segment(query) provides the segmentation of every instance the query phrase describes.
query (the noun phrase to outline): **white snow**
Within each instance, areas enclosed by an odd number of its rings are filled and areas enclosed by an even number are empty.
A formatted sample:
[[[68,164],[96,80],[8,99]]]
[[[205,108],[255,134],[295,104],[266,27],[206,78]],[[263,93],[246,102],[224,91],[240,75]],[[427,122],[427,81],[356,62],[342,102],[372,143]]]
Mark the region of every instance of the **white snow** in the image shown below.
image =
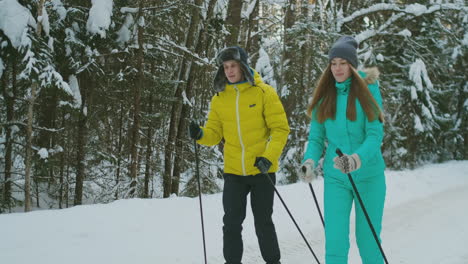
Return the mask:
[[[2,76],[3,72],[5,68],[4,63],[3,65],[3,61],[0,57],[0,79]]]
[[[61,21],[65,19],[67,14],[67,10],[65,9],[61,0],[53,0],[51,1],[53,10],[54,10],[58,13],[59,17],[59,21]]]
[[[391,4],[379,3],[380,4],[375,4],[367,8],[363,8],[358,10],[354,12],[350,15],[344,18],[338,22],[341,26],[344,23],[349,22],[353,20],[358,17],[369,14],[379,11],[387,10],[400,11],[400,10],[399,6],[395,4]]]
[[[54,42],[54,38],[49,36],[48,42],[48,46],[51,50],[53,53],[54,49],[54,44],[53,46]]]
[[[415,86],[411,86],[410,89],[411,95],[411,99],[413,100],[417,100],[418,98],[418,97],[417,93],[416,88]]]
[[[73,96],[73,93],[68,84],[63,79],[62,75],[56,71],[54,67],[51,65],[47,65],[42,71],[39,76],[39,79],[41,83],[41,86],[45,87],[52,84],[53,83],[56,87],[60,88],[67,93]]]
[[[246,9],[245,7],[241,14],[241,17],[247,19],[250,17],[255,7],[257,1],[260,1],[258,0],[254,0],[249,3],[248,4]]]
[[[70,75],[69,78],[69,86],[72,92],[72,93],[74,100],[74,104],[76,108],[80,108],[82,103],[82,99],[79,87],[79,84],[77,79],[75,75]]]
[[[417,132],[421,132],[421,133],[425,131],[420,118],[418,115],[414,115],[414,128],[416,131]]]
[[[46,148],[41,148],[37,153],[40,157],[42,159],[47,159],[49,156],[49,154]]]
[[[113,0],[92,0],[92,7],[90,8],[89,15],[87,23],[87,31],[92,35],[99,34],[102,38],[106,38],[106,31],[109,27],[111,23],[112,10],[113,4]]]
[[[262,77],[264,82],[269,83],[267,84],[271,85],[275,90],[277,85],[274,77],[274,72],[273,68],[271,64],[271,61],[267,52],[262,48],[260,48],[259,51],[259,57],[256,63],[255,68],[259,73]]]
[[[49,36],[50,29],[49,18],[48,14],[46,10],[45,6],[43,6],[42,14],[43,15],[38,17],[37,21],[42,24],[42,29],[46,36]]]
[[[453,48],[453,51],[451,57],[453,61],[457,61],[456,60],[458,56],[462,56],[463,54],[461,47],[462,46],[457,46]]]
[[[409,75],[410,80],[412,80],[415,84],[418,91],[423,91],[423,79],[426,86],[427,88],[432,89],[433,85],[428,75],[426,67],[424,62],[420,59],[416,59],[414,63],[410,66]]]
[[[193,107],[193,104],[192,103],[187,97],[185,90],[182,92],[183,104],[186,104],[190,106],[191,107]]]
[[[403,30],[396,34],[406,37],[411,37],[412,35],[412,33],[407,29],[405,29]]]
[[[2,263],[15,264],[63,264],[101,263],[124,264],[130,263],[147,264],[199,264],[204,262],[198,198],[173,197],[168,199],[133,199],[116,201],[109,204],[85,205],[63,210],[48,210],[0,215],[0,252]],[[465,206],[468,199],[468,161],[452,161],[441,164],[430,164],[414,170],[386,171],[387,191],[382,234],[383,248],[390,263],[409,264],[466,264],[468,257],[466,242],[468,235],[468,211]],[[322,264],[324,257],[324,232],[308,186],[302,182],[277,188]],[[316,263],[279,200],[275,198],[274,219],[281,249],[283,263],[303,264]],[[203,202],[208,263],[223,263],[222,250],[222,197],[219,193],[212,195],[203,195]],[[262,262],[254,229],[252,213],[249,204],[243,230],[244,246],[243,264],[257,264]],[[351,215],[351,227],[349,264],[361,263],[354,239],[354,217]],[[313,183],[322,210],[323,180],[319,179]]]
[[[401,147],[397,149],[396,152],[399,156],[403,156],[408,152],[405,148]]]
[[[134,13],[134,14],[138,13],[139,9],[140,8],[138,8],[122,7],[120,10],[121,13]]]
[[[134,21],[133,17],[131,13],[128,13],[122,26],[118,32],[117,33],[118,36],[117,41],[118,42],[122,44],[127,42],[130,40],[131,36],[131,32],[130,28],[134,22]]]
[[[0,28],[9,39],[15,49],[22,45],[23,34],[28,30],[28,25],[36,29],[36,22],[34,18],[28,9],[18,3],[17,0],[2,0],[0,3]]]
[[[432,120],[433,118],[431,111],[424,105],[422,105],[421,108],[422,114],[426,119],[427,120]]]
[[[417,4],[412,4],[407,6],[406,5],[405,12],[410,13],[411,13],[416,16],[419,16],[427,12],[428,11],[426,6],[419,4],[415,3]]]

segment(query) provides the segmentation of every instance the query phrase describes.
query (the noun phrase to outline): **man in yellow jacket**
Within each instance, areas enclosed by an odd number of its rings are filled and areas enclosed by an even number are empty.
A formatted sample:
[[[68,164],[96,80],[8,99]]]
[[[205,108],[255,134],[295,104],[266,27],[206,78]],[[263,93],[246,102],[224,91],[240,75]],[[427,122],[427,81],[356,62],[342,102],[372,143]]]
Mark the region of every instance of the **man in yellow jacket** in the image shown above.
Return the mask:
[[[217,63],[219,68],[214,80],[214,88],[216,93],[212,98],[207,122],[203,128],[192,122],[190,126],[190,136],[200,144],[210,146],[217,145],[224,137],[224,178],[223,203],[224,211],[223,224],[223,253],[227,264],[241,264],[243,249],[242,234],[242,224],[246,214],[246,204],[247,196],[250,192],[252,212],[254,216],[255,228],[262,256],[267,264],[280,264],[280,253],[275,228],[272,220],[274,193],[274,188],[267,176],[275,183],[276,179],[275,173],[278,169],[278,161],[287,140],[289,132],[289,127],[285,112],[280,100],[274,88],[264,83],[258,73],[249,67],[247,53],[240,47],[234,46],[223,49],[217,56]]]

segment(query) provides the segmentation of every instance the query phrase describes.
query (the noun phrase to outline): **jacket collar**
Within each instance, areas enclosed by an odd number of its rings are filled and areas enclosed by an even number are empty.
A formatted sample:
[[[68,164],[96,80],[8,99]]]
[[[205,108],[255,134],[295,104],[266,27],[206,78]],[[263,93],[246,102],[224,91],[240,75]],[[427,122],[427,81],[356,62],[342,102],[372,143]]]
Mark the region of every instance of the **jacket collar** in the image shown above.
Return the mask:
[[[342,82],[335,82],[335,86],[339,94],[347,94],[351,85],[351,77],[349,77],[349,78]]]
[[[245,81],[240,82],[236,83],[227,83],[225,87],[225,91],[230,91],[235,90],[236,87],[239,91],[243,91],[253,86],[250,82],[245,80]],[[254,77],[255,82],[255,86],[261,83],[263,83],[263,81],[259,73],[256,71],[252,69],[251,70]]]

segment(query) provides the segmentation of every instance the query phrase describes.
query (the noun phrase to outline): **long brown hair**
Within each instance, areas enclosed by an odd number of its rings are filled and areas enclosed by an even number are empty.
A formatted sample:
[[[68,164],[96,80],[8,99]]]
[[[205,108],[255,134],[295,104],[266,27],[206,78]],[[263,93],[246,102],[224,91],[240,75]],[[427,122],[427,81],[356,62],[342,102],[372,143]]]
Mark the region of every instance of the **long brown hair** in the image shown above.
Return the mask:
[[[322,123],[329,118],[334,120],[336,116],[336,102],[337,92],[335,86],[335,80],[331,71],[331,65],[330,62],[319,80],[318,84],[313,93],[311,102],[308,107],[307,112],[308,116],[313,118],[312,113],[313,109],[318,106],[317,113],[317,119],[319,123]],[[356,120],[356,98],[357,98],[369,121],[373,121],[376,119],[383,123],[383,114],[378,104],[370,92],[365,81],[351,64],[349,64],[352,80],[348,98],[347,111],[347,119],[354,121]]]

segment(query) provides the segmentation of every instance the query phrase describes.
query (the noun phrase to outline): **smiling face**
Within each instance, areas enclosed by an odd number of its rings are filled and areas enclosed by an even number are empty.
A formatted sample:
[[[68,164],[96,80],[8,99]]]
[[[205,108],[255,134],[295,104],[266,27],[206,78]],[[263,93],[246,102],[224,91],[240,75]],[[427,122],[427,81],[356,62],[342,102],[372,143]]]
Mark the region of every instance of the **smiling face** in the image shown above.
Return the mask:
[[[240,65],[240,63],[235,60],[230,60],[223,62],[223,64],[224,72],[226,76],[226,77],[230,83],[236,83],[244,80],[244,78]]]
[[[337,82],[342,82],[349,78],[351,76],[351,72],[350,65],[347,61],[347,60],[340,58],[335,58],[330,62],[331,64],[331,69],[333,76]]]

